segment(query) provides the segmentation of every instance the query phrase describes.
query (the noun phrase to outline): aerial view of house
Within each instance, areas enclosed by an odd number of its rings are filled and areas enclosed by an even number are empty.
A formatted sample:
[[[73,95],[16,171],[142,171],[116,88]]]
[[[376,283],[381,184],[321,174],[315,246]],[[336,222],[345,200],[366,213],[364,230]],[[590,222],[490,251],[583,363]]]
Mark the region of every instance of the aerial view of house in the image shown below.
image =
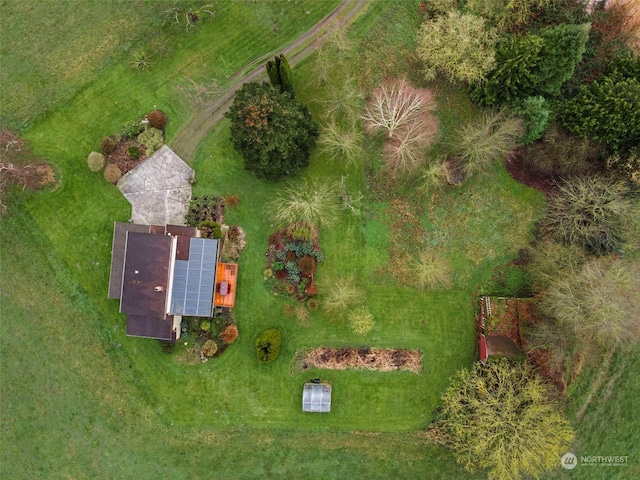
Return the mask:
[[[29,479],[327,479],[640,479],[640,108],[640,8],[638,0],[128,0],[3,0],[0,4],[0,440],[0,479]]]

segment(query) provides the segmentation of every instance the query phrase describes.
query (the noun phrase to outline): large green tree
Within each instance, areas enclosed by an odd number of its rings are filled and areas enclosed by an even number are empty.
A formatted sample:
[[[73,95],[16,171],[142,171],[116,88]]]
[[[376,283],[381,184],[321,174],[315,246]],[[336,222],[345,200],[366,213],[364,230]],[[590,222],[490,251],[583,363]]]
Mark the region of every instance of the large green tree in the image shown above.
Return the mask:
[[[509,36],[497,46],[495,68],[489,72],[484,80],[474,85],[471,92],[473,99],[482,105],[498,105],[510,103],[530,97],[542,95],[551,99],[559,95],[562,84],[572,76],[576,65],[583,56],[591,24],[575,25],[566,24],[544,28],[535,34],[529,34],[523,37]]]
[[[318,129],[307,107],[293,98],[288,92],[281,92],[270,84],[253,82],[244,85],[238,92],[230,109],[225,115],[231,120],[231,135],[234,147],[244,158],[245,167],[255,173],[257,177],[273,180],[296,173],[299,169],[308,165],[310,153],[316,143]]]
[[[614,60],[606,71],[595,81],[580,88],[578,95],[562,103],[560,107],[560,120],[570,130],[584,138],[590,138],[606,145],[611,152],[624,154],[640,144],[640,57],[624,56]]]
[[[532,476],[537,478],[541,473],[560,465],[561,456],[568,451],[573,435],[569,422],[564,418],[553,401],[551,389],[533,370],[527,363],[521,362],[513,364],[505,358],[492,359],[484,366],[477,362],[470,370],[462,369],[453,379],[451,385],[443,394],[442,425],[451,436],[456,459],[470,471],[485,468],[489,470],[489,479],[512,480]]]
[[[423,24],[417,40],[417,54],[423,62],[426,80],[433,80],[438,72],[445,75],[451,80],[457,82],[473,82],[482,79],[487,71],[491,69],[495,63],[494,52],[497,36],[495,29],[487,28],[483,18],[470,14],[462,14],[454,11]]]
[[[541,312],[558,323],[560,327],[556,331],[567,331],[567,341],[578,346],[580,350],[593,351],[600,347],[607,349],[633,347],[640,339],[640,273],[640,269],[635,262],[611,256],[589,258],[578,270],[570,269],[560,273],[540,296],[539,304]]]

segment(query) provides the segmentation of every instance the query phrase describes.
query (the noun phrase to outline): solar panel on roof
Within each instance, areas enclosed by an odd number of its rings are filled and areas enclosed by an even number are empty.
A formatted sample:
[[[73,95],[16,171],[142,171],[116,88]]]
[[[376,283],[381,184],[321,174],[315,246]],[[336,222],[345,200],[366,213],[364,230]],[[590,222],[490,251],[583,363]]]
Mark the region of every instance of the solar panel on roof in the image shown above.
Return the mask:
[[[212,239],[190,238],[189,261],[175,260],[174,277],[170,313],[174,315],[181,315],[203,317],[210,317],[213,309],[213,290],[216,268],[218,241]]]

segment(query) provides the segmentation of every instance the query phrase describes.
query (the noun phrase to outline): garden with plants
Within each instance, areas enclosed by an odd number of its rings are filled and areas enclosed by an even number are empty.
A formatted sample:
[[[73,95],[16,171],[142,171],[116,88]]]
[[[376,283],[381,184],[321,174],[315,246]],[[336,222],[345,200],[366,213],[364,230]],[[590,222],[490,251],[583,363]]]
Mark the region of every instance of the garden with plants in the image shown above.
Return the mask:
[[[313,474],[322,478],[570,478],[629,478],[640,472],[637,384],[640,380],[640,106],[639,13],[623,0],[591,6],[577,0],[276,1],[190,2],[54,2],[55,9],[30,0],[0,5],[0,72],[1,328],[2,394],[0,469],[7,478],[295,478]],[[208,318],[183,318],[182,337],[174,344],[126,336],[124,317],[107,297],[113,222],[130,219],[131,207],[112,183],[166,143],[196,172],[186,222],[212,238],[226,237],[221,260],[239,264],[235,307]],[[486,327],[520,339],[527,358],[490,358],[484,366],[477,362],[479,297],[501,298]],[[331,413],[302,413],[302,386],[312,378],[331,384]],[[569,451],[579,455],[627,455],[629,462],[620,468],[561,468],[560,458]]]

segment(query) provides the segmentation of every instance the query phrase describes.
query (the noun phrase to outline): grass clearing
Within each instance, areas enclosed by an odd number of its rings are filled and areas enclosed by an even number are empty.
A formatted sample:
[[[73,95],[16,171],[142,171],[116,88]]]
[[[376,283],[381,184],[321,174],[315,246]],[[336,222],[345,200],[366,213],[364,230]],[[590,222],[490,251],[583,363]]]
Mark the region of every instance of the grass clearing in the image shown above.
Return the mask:
[[[157,342],[127,337],[117,303],[106,299],[113,220],[127,221],[130,206],[114,187],[86,169],[86,154],[122,123],[156,106],[169,113],[168,143],[190,116],[188,103],[178,87],[191,80],[202,84],[215,80],[222,89],[228,77],[251,60],[280,46],[323,16],[335,3],[315,3],[310,14],[292,2],[219,2],[216,16],[188,34],[173,32],[179,39],[172,54],[155,62],[149,72],[133,72],[124,53],[111,53],[112,62],[71,94],[55,91],[56,109],[26,132],[35,152],[54,161],[61,174],[61,187],[55,192],[29,195],[26,206],[14,202],[12,217],[2,223],[2,328],[2,472],[11,478],[159,478],[296,478],[311,474],[325,478],[475,478],[456,466],[450,453],[429,443],[420,430],[427,426],[452,373],[475,359],[475,327],[472,315],[474,289],[489,278],[494,267],[512,259],[527,242],[544,202],[541,195],[514,182],[498,164],[485,177],[475,177],[461,187],[416,194],[417,180],[396,183],[381,195],[370,188],[371,174],[379,164],[380,144],[367,138],[362,164],[338,165],[316,151],[308,168],[294,180],[319,178],[338,184],[342,178],[353,196],[364,195],[361,216],[342,211],[334,228],[321,231],[320,243],[326,257],[317,270],[319,286],[353,274],[365,292],[367,306],[377,323],[365,337],[352,333],[345,314],[314,310],[304,322],[283,315],[284,302],[267,291],[262,279],[268,235],[275,230],[263,208],[286,184],[260,182],[244,169],[229,140],[229,123],[225,119],[202,143],[191,163],[198,175],[193,194],[239,195],[239,205],[227,209],[226,221],[244,227],[248,242],[241,258],[235,313],[240,337],[222,356],[198,366],[187,366],[163,352]],[[426,233],[420,243],[405,247],[432,246],[444,252],[456,271],[452,289],[418,292],[381,275],[395,248],[387,212],[395,196],[415,203],[416,225]],[[416,5],[405,2],[376,2],[358,21],[353,38],[366,39],[366,61],[377,67],[388,61],[393,74],[406,70],[408,65],[394,61],[412,48],[412,27],[419,23]],[[320,346],[420,349],[423,353],[423,373],[291,370],[295,352]],[[429,155],[445,153],[456,125],[477,115],[465,94],[456,89],[437,89],[442,140]],[[303,382],[319,376],[333,384],[333,413],[325,416],[304,415],[300,410]],[[318,117],[328,90],[311,82],[314,68],[310,59],[293,70],[300,97]],[[260,332],[276,326],[283,332],[282,355],[272,364],[258,365],[253,341]],[[624,368],[609,397],[624,406],[637,406],[631,395],[637,369]],[[616,411],[622,444],[635,438],[627,413]],[[584,436],[594,439],[603,425],[587,412]],[[364,80],[373,85],[383,72],[371,67]],[[603,415],[605,402],[594,402],[595,415]],[[188,349],[186,337],[175,349]]]

